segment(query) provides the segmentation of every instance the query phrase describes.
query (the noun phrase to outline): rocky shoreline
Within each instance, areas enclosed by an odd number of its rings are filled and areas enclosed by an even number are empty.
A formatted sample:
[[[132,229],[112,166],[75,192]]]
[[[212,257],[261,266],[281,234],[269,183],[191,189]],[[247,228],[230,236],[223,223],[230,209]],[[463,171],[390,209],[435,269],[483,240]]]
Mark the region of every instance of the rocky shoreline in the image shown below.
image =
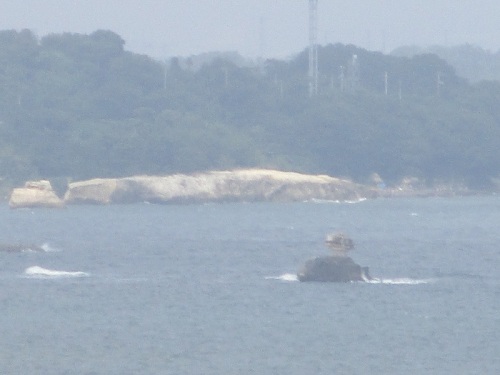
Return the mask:
[[[217,202],[285,202],[317,200],[356,201],[367,198],[376,198],[379,194],[376,188],[355,183],[351,181],[325,175],[312,175],[263,169],[243,169],[228,171],[215,171],[192,174],[178,174],[163,176],[134,176],[122,178],[102,178],[70,183],[63,197],[58,197],[47,180],[27,182],[24,187],[14,188],[10,196],[9,203],[10,208],[35,207],[45,207],[58,208],[74,204],[94,204],[98,205],[121,204],[145,202],[165,204]]]
[[[145,202],[163,204],[180,204],[218,202],[289,202],[312,201],[357,201],[366,199],[387,198],[454,196],[478,195],[486,193],[470,190],[463,186],[442,185],[431,188],[427,188],[414,179],[403,180],[399,186],[389,188],[375,182],[371,185],[364,185],[345,179],[324,175],[313,175],[264,169],[240,169],[227,171],[214,171],[190,174],[177,174],[162,176],[135,176],[120,178],[99,178],[69,183],[66,190],[57,195],[48,180],[29,181],[22,187],[14,188],[10,194],[9,203],[10,208],[39,207],[60,208],[75,204],[86,204],[103,205],[136,203]]]

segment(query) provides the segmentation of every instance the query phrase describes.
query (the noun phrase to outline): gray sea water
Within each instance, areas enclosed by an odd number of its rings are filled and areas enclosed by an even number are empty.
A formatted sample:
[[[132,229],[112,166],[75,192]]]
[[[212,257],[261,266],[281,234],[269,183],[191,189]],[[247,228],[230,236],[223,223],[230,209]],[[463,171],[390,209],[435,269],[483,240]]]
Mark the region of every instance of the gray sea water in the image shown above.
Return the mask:
[[[319,202],[284,204],[242,204],[174,205],[72,206],[62,210],[10,210],[5,206],[0,206],[0,243],[43,245],[45,252],[0,253],[0,374],[287,374],[500,374],[500,197],[468,197],[382,200],[347,203]],[[299,283],[294,275],[307,258],[329,253],[323,242],[327,233],[340,230],[348,233],[356,242],[352,257],[359,264],[370,267],[371,275],[379,279],[372,283]]]

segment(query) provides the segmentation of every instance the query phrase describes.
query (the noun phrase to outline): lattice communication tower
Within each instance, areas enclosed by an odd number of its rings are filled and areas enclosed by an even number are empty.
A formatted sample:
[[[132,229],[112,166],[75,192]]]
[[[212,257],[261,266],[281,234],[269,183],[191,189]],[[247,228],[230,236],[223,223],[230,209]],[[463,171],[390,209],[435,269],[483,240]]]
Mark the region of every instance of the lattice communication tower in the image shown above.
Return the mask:
[[[318,56],[317,33],[318,29],[317,25],[318,19],[318,0],[309,0],[309,96],[312,97],[318,94]]]

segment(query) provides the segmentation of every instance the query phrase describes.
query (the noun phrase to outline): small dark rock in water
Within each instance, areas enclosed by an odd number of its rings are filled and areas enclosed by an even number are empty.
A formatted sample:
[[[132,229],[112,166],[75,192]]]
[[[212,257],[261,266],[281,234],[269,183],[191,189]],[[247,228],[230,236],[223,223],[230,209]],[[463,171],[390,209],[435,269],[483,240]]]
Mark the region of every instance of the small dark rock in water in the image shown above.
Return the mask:
[[[325,256],[323,257],[318,257],[308,260],[298,274],[298,279],[304,282],[308,281],[325,282],[342,282],[363,281],[367,281],[371,279],[368,271],[368,267],[362,267],[354,262],[350,257]]]
[[[297,276],[300,281],[336,282],[368,281],[372,279],[369,274],[368,267],[362,267],[354,262],[346,253],[354,248],[354,243],[349,237],[341,233],[337,233],[328,235],[325,242],[327,246],[331,249],[334,255],[328,256],[318,257],[308,260],[299,272]]]
[[[32,251],[37,252],[44,252],[44,250],[42,247],[35,245],[28,245],[8,244],[0,244],[0,252],[16,253]]]

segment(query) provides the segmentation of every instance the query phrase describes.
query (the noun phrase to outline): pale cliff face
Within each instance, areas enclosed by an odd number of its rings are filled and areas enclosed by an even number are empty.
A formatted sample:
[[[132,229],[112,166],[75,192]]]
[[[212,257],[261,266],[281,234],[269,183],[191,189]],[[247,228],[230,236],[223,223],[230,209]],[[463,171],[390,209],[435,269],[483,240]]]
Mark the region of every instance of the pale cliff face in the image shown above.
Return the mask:
[[[64,199],[66,203],[108,204],[112,202],[112,196],[117,188],[117,179],[93,179],[91,180],[69,183],[68,190],[65,194]]]
[[[302,201],[314,199],[343,200],[356,200],[362,198],[368,189],[349,181],[323,175],[307,175],[298,173],[258,169],[248,169],[231,171],[215,171],[188,175],[180,174],[165,176],[136,176],[119,179],[96,179],[68,184],[69,188],[65,196],[66,203],[91,203],[102,204],[140,202],[145,201],[161,203],[176,202],[225,201]]]
[[[23,188],[17,188],[12,191],[9,201],[9,207],[13,208],[34,207],[40,207],[59,208],[64,206],[64,201],[62,200],[55,194],[49,181],[45,180],[39,181],[28,181]]]

